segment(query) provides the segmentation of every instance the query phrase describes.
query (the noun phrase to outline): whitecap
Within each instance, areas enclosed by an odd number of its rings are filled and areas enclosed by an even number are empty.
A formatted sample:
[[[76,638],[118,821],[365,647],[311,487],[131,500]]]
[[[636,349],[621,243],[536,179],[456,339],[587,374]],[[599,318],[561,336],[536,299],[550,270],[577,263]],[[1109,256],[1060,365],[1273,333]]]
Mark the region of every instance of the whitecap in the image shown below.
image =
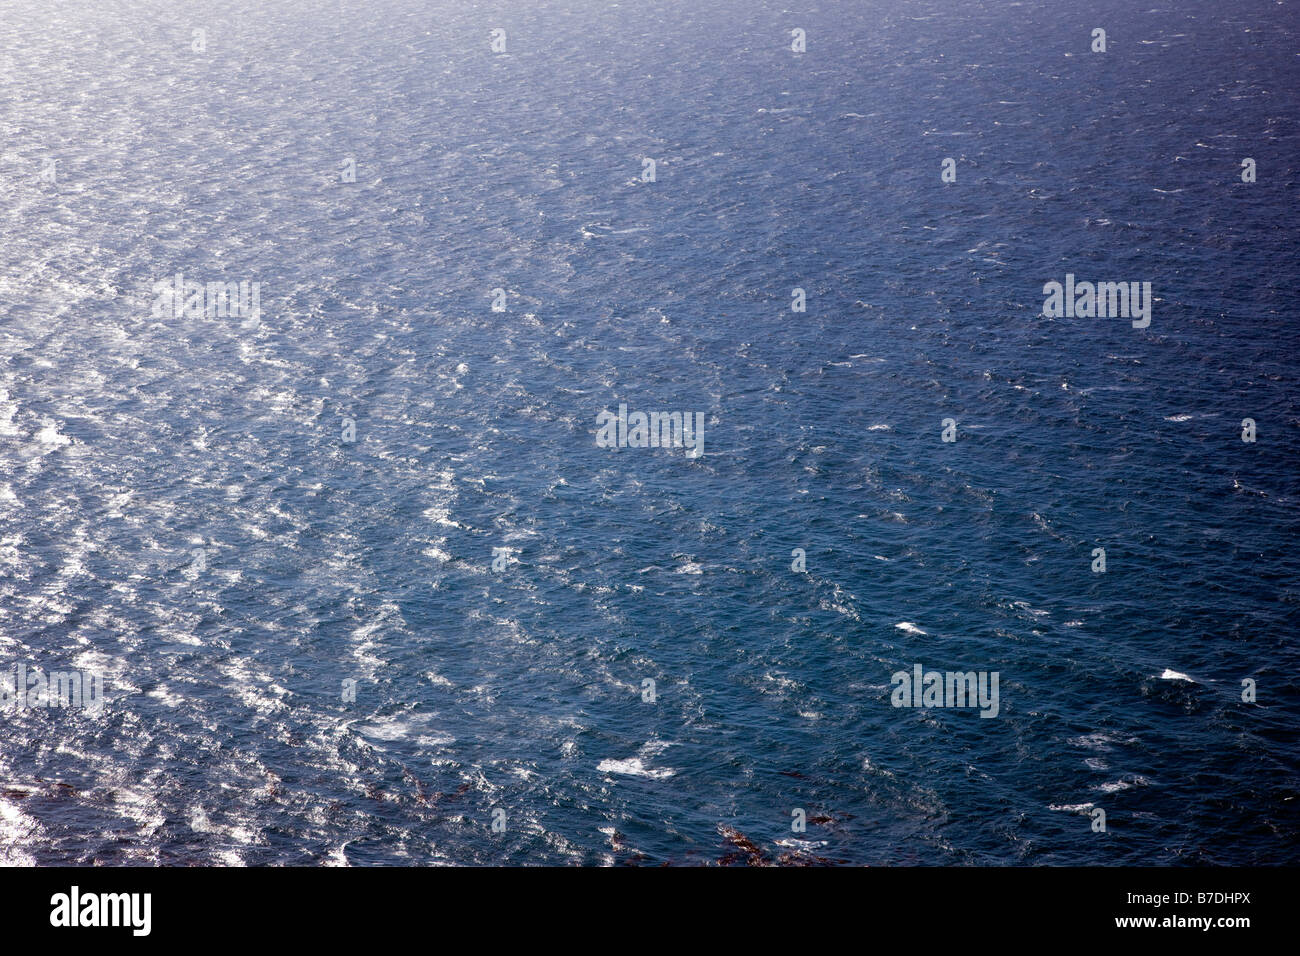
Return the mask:
[[[791,838],[787,838],[776,841],[776,845],[785,848],[793,849],[802,852],[808,852],[821,847],[828,845],[828,841],[822,840],[817,841],[807,840],[802,840]]]
[[[37,822],[23,813],[22,809],[0,797],[0,866],[34,866],[36,862],[34,857],[22,847],[38,844],[41,839],[41,828]]]
[[[56,425],[52,424],[48,424],[38,432],[35,437],[41,444],[58,446],[71,444],[71,439],[61,434],[58,430]]]
[[[674,775],[676,771],[670,768],[650,769],[645,767],[640,758],[632,758],[625,760],[602,760],[597,767],[597,771],[605,773],[613,773],[631,776],[640,776],[655,779],[665,779]]]

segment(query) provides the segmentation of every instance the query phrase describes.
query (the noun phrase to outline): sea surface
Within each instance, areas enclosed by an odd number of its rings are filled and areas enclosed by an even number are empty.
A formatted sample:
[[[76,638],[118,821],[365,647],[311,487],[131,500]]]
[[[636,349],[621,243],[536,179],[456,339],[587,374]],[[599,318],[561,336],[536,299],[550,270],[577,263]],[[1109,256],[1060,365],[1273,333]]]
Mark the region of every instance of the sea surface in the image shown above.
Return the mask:
[[[0,18],[0,668],[101,674],[104,709],[0,708],[0,863],[186,865],[667,864],[1066,865],[1300,864],[1300,595],[1297,359],[1300,22],[1295,3],[1255,0],[635,2],[5,0]],[[999,710],[892,707],[891,675],[914,667],[999,674]],[[1044,283],[1077,280],[1151,282],[1152,322],[1044,316]],[[597,446],[597,415],[628,410],[702,412],[705,450]],[[178,273],[193,281],[260,282],[260,321],[159,311],[155,286]]]

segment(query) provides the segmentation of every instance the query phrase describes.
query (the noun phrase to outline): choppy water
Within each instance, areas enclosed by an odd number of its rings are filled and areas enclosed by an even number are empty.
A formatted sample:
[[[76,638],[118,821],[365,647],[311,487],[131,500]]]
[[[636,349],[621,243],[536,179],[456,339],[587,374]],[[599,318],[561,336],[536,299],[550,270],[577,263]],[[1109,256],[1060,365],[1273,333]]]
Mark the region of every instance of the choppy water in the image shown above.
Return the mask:
[[[702,863],[751,859],[869,863],[1297,863],[1298,813],[1296,354],[1297,23],[1290,3],[1024,3],[580,4],[9,1],[0,26],[0,665],[102,672],[108,701],[101,716],[47,709],[0,712],[0,859],[10,863]],[[596,414],[619,407],[705,412],[705,454],[596,447]],[[913,667],[999,672],[1000,713],[890,707],[890,674]],[[152,315],[153,283],[179,272],[202,281],[260,281],[262,322]],[[1150,280],[1153,322],[1043,318],[1043,282]],[[957,159],[958,182],[940,183],[942,158]],[[1258,182],[1240,182],[1241,158],[1258,161]],[[960,423],[957,443],[939,441],[944,417]],[[1096,26],[1108,31],[1106,54],[1088,51]],[[807,290],[807,313],[790,312],[792,288]],[[791,28],[807,30],[807,53],[791,52]],[[1258,681],[1258,703],[1241,702],[1242,679]],[[1244,417],[1258,421],[1258,442],[1240,441]],[[491,29],[506,29],[507,52],[490,51]]]

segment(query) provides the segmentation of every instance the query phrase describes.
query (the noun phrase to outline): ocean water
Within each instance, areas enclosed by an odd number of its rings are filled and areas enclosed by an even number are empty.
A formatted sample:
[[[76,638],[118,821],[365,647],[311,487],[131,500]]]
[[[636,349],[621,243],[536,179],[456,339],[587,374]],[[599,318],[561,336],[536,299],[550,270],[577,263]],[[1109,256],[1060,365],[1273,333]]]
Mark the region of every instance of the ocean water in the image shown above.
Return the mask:
[[[0,669],[101,675],[103,709],[0,708],[0,862],[12,864],[1263,864],[1300,862],[1296,309],[1300,25],[1291,2],[1051,2],[573,3],[7,1],[0,41]],[[999,674],[999,710],[893,707],[891,675],[915,667]],[[704,450],[598,446],[597,415],[620,407],[702,413]],[[1151,321],[1045,316],[1043,284],[1077,280],[1151,282]],[[189,280],[260,283],[260,320],[160,311],[156,284],[180,272]]]

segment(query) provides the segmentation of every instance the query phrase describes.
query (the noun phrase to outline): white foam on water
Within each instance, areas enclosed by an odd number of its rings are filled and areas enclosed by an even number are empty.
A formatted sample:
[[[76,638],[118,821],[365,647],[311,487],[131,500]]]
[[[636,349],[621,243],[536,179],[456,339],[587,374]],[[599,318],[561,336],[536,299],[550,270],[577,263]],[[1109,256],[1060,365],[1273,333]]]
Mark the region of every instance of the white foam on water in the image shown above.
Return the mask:
[[[42,444],[56,447],[71,444],[71,439],[63,435],[59,432],[56,424],[48,423],[35,436],[36,440]]]
[[[185,702],[185,698],[179,695],[174,693],[164,685],[153,689],[148,692],[147,696],[158,700],[167,707],[176,708]]]
[[[346,867],[350,865],[345,853],[346,844],[351,841],[347,841],[332,850],[327,858],[322,862],[321,866],[336,867]]]
[[[598,772],[644,777],[652,779],[665,779],[674,775],[676,771],[670,768],[652,769],[646,767],[640,758],[631,758],[624,760],[603,760],[597,766]]]
[[[1087,735],[1071,738],[1067,740],[1070,745],[1096,751],[1107,751],[1112,749],[1112,744],[1119,743],[1123,744],[1136,743],[1135,739],[1130,737],[1126,738],[1106,731],[1099,731]]]
[[[636,757],[620,760],[607,759],[600,762],[597,766],[598,772],[644,777],[651,779],[665,779],[675,775],[676,770],[672,768],[648,768],[645,762],[661,753],[669,747],[671,743],[652,739],[641,747]]]
[[[9,392],[4,389],[0,389],[0,436],[14,436],[19,434],[19,428],[13,424],[12,420],[19,407],[16,401],[11,402]]]
[[[1136,787],[1148,785],[1147,779],[1139,776],[1129,780],[1123,779],[1111,782],[1103,783],[1092,788],[1099,792],[1107,794],[1117,792]]]
[[[802,840],[791,838],[786,838],[776,841],[776,845],[785,848],[792,849],[803,852],[809,852],[815,849],[828,845],[829,841],[821,840],[817,841],[809,840]]]
[[[0,865],[5,867],[18,866],[30,867],[36,865],[35,857],[23,848],[25,844],[34,844],[40,841],[41,831],[39,825],[5,797],[0,796]]]

